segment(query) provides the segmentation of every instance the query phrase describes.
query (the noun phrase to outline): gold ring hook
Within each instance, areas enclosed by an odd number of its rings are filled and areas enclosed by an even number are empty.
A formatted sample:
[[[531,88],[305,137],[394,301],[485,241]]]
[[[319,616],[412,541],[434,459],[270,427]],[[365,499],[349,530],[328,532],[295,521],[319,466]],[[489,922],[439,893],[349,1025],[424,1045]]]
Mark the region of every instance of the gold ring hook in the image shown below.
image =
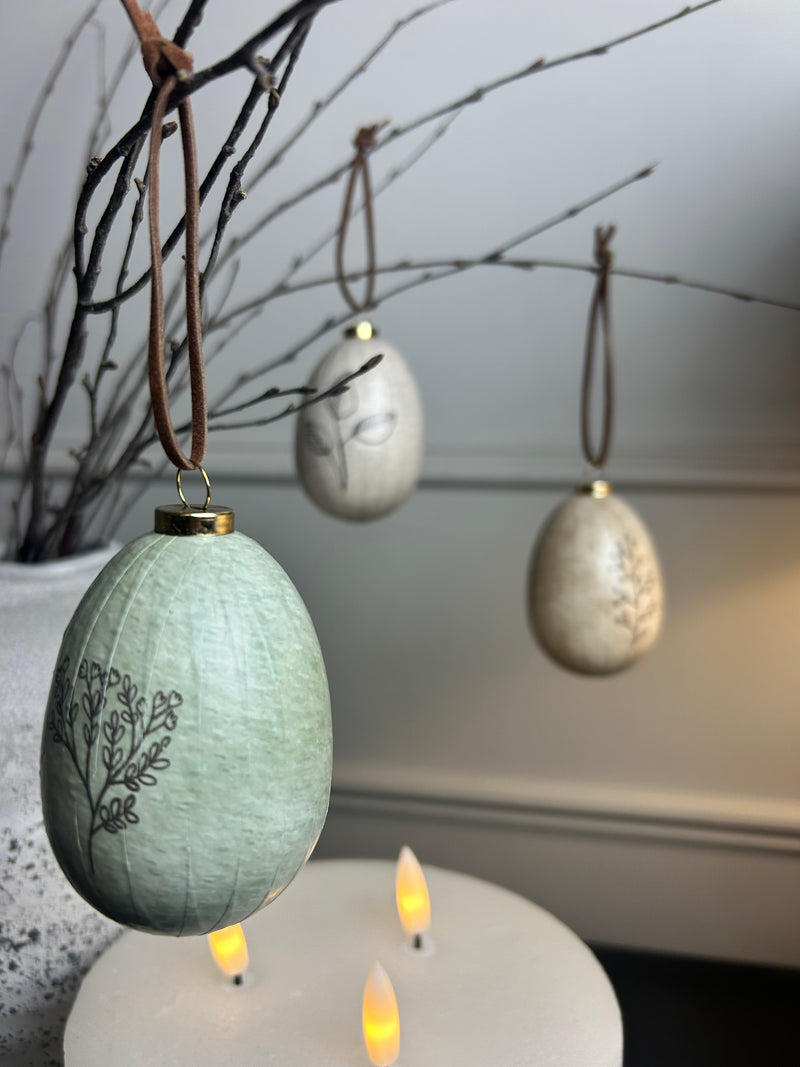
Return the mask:
[[[206,498],[203,507],[199,510],[207,511],[209,507],[211,499],[211,490],[210,481],[206,471],[202,466],[198,465],[197,469],[202,475],[206,488]],[[186,508],[192,508],[187,500],[182,489],[181,480],[182,472],[179,468],[176,473],[176,479],[178,495],[181,501]]]

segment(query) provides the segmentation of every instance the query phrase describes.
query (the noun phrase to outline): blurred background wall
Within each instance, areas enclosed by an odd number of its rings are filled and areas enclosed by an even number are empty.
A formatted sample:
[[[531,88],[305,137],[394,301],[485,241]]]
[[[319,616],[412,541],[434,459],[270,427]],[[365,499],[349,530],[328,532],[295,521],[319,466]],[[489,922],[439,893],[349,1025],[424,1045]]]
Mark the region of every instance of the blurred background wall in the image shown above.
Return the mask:
[[[645,519],[660,551],[667,590],[666,630],[654,652],[627,673],[600,681],[573,677],[547,661],[531,643],[523,608],[530,546],[547,514],[583,476],[577,429],[580,365],[591,276],[581,272],[486,267],[413,290],[381,307],[374,318],[415,370],[426,408],[427,444],[421,488],[397,514],[367,526],[347,526],[316,511],[293,481],[292,423],[212,438],[207,461],[217,500],[235,506],[238,525],[279,559],[301,590],[317,627],[331,678],[335,738],[334,794],[319,855],[391,855],[406,841],[424,860],[477,873],[530,895],[593,941],[800,965],[800,743],[798,629],[800,618],[800,358],[800,313],[630,278],[612,283],[618,381],[616,435],[608,476]],[[603,54],[516,82],[469,108],[376,206],[379,261],[477,256],[656,161],[656,173],[521,247],[521,256],[590,261],[593,226],[615,221],[618,266],[666,273],[800,302],[797,106],[800,10],[777,0],[726,0]],[[399,124],[529,63],[601,45],[677,12],[666,0],[569,0],[543,5],[455,0],[408,26],[242,204],[231,226],[237,233],[292,191],[347,159],[358,126],[385,118]],[[0,352],[41,296],[57,245],[68,231],[87,123],[97,98],[100,45],[112,71],[128,29],[120,6],[104,0],[47,107],[12,222],[12,240],[0,273]],[[320,14],[271,133],[276,144],[411,5],[405,0],[343,0]],[[2,181],[7,182],[32,96],[83,4],[68,0],[44,14],[35,4],[3,10]],[[265,290],[293,259],[335,224],[343,191],[337,183],[283,215],[243,251],[235,286],[236,303]],[[212,396],[231,376],[283,350],[343,306],[334,285],[272,303],[208,369]],[[199,67],[219,57],[270,15],[252,0],[213,1],[192,45]],[[203,168],[247,85],[239,76],[195,96]],[[131,506],[117,534],[124,540],[150,527],[153,504],[173,499],[168,473]],[[145,77],[134,63],[113,100],[114,129],[127,129],[141,105]],[[372,157],[377,182],[426,140],[430,126]],[[299,385],[336,337],[334,331],[267,383]],[[145,299],[128,304],[121,319],[122,351],[137,351],[147,322]],[[78,389],[56,445],[62,470],[87,413]],[[32,326],[19,349],[17,376],[35,381],[41,340]],[[166,180],[164,219],[180,210],[180,182]],[[329,247],[304,270],[308,278],[332,273]],[[13,455],[0,488],[6,509],[13,494]],[[182,7],[171,2],[160,21],[171,33]]]

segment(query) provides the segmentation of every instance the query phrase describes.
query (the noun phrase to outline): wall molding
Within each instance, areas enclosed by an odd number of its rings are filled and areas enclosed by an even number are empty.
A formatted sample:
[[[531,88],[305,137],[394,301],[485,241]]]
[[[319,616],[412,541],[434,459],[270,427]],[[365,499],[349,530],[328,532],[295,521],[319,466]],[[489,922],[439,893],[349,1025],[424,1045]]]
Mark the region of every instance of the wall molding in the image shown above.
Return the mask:
[[[689,793],[542,780],[524,781],[427,769],[369,768],[336,765],[330,810],[337,815],[455,823],[475,827],[493,827],[535,832],[678,844],[682,846],[800,856],[800,804],[792,800],[733,797],[710,793]]]
[[[613,481],[619,488],[678,491],[800,491],[800,447],[781,442],[734,442],[726,447],[702,442],[615,448],[613,464]],[[438,445],[434,443],[427,445],[420,486],[424,489],[505,489],[510,490],[561,489],[573,486],[582,477],[582,463],[577,445],[565,447],[548,444],[514,443],[480,446],[473,443]],[[218,477],[229,477],[266,484],[286,484],[296,482],[292,446],[287,442],[264,442],[254,447],[251,435],[239,441],[227,436],[213,443],[213,473]],[[79,440],[61,439],[54,442],[49,468],[53,475],[64,477],[70,474],[76,464],[69,451],[80,446]],[[11,455],[6,462],[4,477],[16,477],[20,469],[19,457]],[[152,475],[139,471],[131,473],[130,479],[148,480]]]

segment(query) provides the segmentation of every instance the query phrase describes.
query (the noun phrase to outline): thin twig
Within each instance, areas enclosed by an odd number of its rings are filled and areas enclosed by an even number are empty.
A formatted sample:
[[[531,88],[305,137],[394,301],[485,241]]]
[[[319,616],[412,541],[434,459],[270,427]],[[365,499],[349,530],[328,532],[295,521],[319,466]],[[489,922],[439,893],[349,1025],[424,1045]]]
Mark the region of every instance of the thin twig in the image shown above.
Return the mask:
[[[18,349],[29,326],[39,323],[39,316],[29,315],[19,326],[11,344],[8,361],[0,367],[6,381],[6,397],[8,412],[8,428],[0,456],[0,470],[3,470],[9,451],[16,443],[24,462],[23,393],[16,375],[16,364]]]
[[[377,198],[423,156],[447,131],[462,112],[459,111],[448,117],[434,132],[430,137],[415,149],[413,153],[391,170],[381,183],[375,189],[373,197]],[[307,263],[336,237],[339,227],[333,228],[308,249],[294,257],[285,273],[271,288],[266,295],[266,301],[281,295],[283,288],[299,269]],[[210,365],[248,324],[261,314],[262,307],[260,303],[242,318],[230,331],[213,346],[206,346],[206,365]],[[209,335],[225,325],[222,314],[224,302],[220,302],[218,313],[208,324]],[[363,209],[363,203],[354,208],[354,217]]]
[[[480,86],[470,93],[421,116],[403,125],[391,128],[376,147],[382,147],[422,126],[443,116],[452,110],[481,102],[489,94],[527,77],[574,62],[607,55],[612,49],[637,39],[716,4],[722,0],[706,0],[698,4],[687,6],[672,15],[598,45],[548,60],[543,57],[516,71]]]
[[[618,181],[551,217],[538,223],[484,255],[480,260],[487,261],[499,257],[516,246],[555,227],[563,222],[576,217],[586,210],[611,197],[629,186],[654,174],[655,165],[650,165]],[[306,288],[314,288],[328,283],[327,275],[324,279],[315,279],[290,285],[280,282],[266,292],[231,309],[216,321],[215,328],[223,328],[240,315],[261,307],[270,300],[288,293],[301,291]],[[412,265],[407,269],[415,269]]]
[[[371,152],[374,154],[405,135],[448,114],[482,102],[493,92],[514,82],[566,64],[608,54],[612,49],[655,31],[662,27],[719,2],[721,0],[706,0],[701,4],[686,7],[674,15],[593,47],[559,57],[551,61],[541,58],[522,69],[480,86],[471,92],[418,117],[401,126],[392,127],[377,142]],[[234,239],[237,252],[276,218],[318,192],[339,181],[348,172],[352,161],[352,156],[323,175],[278,203],[253,222],[246,230]],[[232,252],[233,246],[220,257],[220,266]]]
[[[439,118],[481,102],[493,92],[513,82],[569,63],[607,54],[614,48],[655,31],[662,27],[719,2],[721,0],[705,0],[701,4],[686,7],[674,15],[593,47],[559,57],[551,61],[540,59],[522,69],[480,86],[468,94],[414,119],[402,126],[391,127],[377,142],[371,153],[378,151],[399,138]],[[236,236],[219,256],[217,266],[223,266],[232,255],[237,253],[275,219],[308,198],[337,182],[348,172],[352,161],[350,157],[331,170],[278,203],[253,222],[246,230]],[[183,83],[176,92],[174,101],[197,88],[196,80],[200,75],[194,75]],[[126,300],[140,290],[148,278],[143,275],[116,299]],[[113,300],[89,303],[86,309],[93,314],[110,310]],[[112,150],[125,146],[132,130]],[[139,125],[146,129],[146,124],[141,119]],[[240,48],[234,55],[242,57]]]
[[[240,184],[242,175],[264,137],[283,93],[293,72],[309,30],[309,17],[299,21],[277,53],[276,60],[280,64],[286,54],[288,58],[277,92],[268,94],[268,106],[266,116],[247,149],[233,169],[226,193],[220,211],[217,226],[217,236],[201,281],[208,277],[213,269],[219,242],[232,212],[241,195]],[[129,465],[143,449],[141,445],[146,429],[146,420],[142,421],[123,457],[124,463]],[[167,372],[167,380],[170,381],[185,355],[185,337],[183,342],[173,348]],[[142,370],[140,377],[130,394],[118,407],[125,412],[139,392],[146,372]],[[254,102],[265,89],[257,82],[251,90],[248,100]],[[122,420],[110,410],[108,418],[110,426],[119,427]],[[243,127],[241,112],[235,128],[236,138]],[[253,109],[248,108],[248,118]],[[230,135],[227,143],[231,142]]]
[[[201,280],[203,288],[214,270],[221,242],[234,210],[245,198],[241,183],[245,171],[261,144],[265,136],[290,79],[308,35],[310,24],[309,19],[302,19],[297,24],[282,48],[288,52],[288,61],[276,91],[269,91],[266,115],[247,149],[232,169],[219,213],[214,239]],[[279,54],[276,58],[276,63],[280,62],[282,58]]]
[[[192,0],[175,33],[172,39],[179,47],[185,48],[192,35],[202,20],[205,8],[209,0]]]
[[[436,0],[434,2],[422,7],[399,19],[377,44],[373,47],[327,96],[315,102],[308,114],[274,151],[250,179],[250,188],[254,188],[266,175],[280,163],[286,154],[309,128],[346,89],[362,75],[366,73],[370,65],[398,34],[410,24],[440,7],[452,2],[452,0]]]
[[[383,180],[377,184],[373,190],[373,202],[389,188],[427,153],[448,131],[452,125],[463,112],[457,111],[449,116],[405,159],[390,170]],[[286,272],[279,281],[274,284],[270,292],[278,293],[281,289],[297,272],[335,239],[339,230],[338,225],[333,227],[322,237],[304,252],[295,256]],[[363,200],[353,208],[352,217],[356,218],[364,209]]]
[[[354,372],[344,377],[329,388],[312,396],[298,404],[291,403],[284,409],[274,415],[252,420],[222,424],[215,421],[209,425],[209,431],[219,431],[251,428],[271,424],[331,397],[339,395],[347,390],[348,385],[354,380],[373,369],[383,359],[382,355],[375,355]],[[250,402],[239,406],[239,410],[251,406]],[[260,402],[257,398],[252,404]]]
[[[23,132],[21,144],[9,180],[5,186],[3,212],[0,221],[0,260],[10,232],[10,219],[16,195],[21,186],[21,179],[28,161],[33,151],[35,134],[44,109],[69,58],[75,45],[86,27],[98,10],[101,0],[93,0],[80,17],[66,37],[56,60],[50,69],[34,102]]]
[[[316,15],[322,8],[338,2],[340,0],[301,0],[276,17],[273,21],[253,35],[238,48],[227,57],[208,67],[185,78],[176,90],[174,106],[182,99],[213,81],[241,68],[252,68],[253,62],[263,44],[289,26],[307,17]]]

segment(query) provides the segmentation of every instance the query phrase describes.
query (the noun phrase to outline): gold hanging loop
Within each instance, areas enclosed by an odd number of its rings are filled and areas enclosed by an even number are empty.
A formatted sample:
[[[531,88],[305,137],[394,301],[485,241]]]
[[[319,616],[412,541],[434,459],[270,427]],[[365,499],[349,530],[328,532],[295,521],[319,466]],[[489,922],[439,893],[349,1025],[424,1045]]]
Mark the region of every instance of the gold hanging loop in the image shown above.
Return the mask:
[[[201,510],[208,511],[211,500],[211,491],[210,480],[206,471],[201,465],[196,468],[200,473],[204,481],[206,489],[206,498]],[[183,491],[181,482],[182,476],[182,472],[180,468],[176,472],[176,480],[178,495],[185,508],[192,508],[185,496]]]

